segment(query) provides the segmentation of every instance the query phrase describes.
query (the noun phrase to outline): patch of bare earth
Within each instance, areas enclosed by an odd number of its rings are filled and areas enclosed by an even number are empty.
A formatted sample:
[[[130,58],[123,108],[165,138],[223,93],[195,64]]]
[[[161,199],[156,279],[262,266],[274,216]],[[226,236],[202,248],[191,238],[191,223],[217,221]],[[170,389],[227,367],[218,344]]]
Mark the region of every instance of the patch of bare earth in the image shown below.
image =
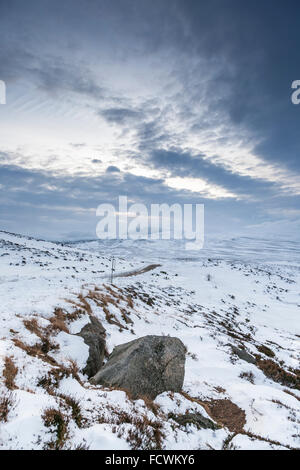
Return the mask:
[[[230,431],[236,434],[239,433],[244,433],[243,429],[246,422],[246,416],[245,411],[240,408],[235,404],[228,399],[202,400],[191,396],[185,392],[181,392],[181,395],[191,402],[195,402],[201,405],[215,422],[222,427],[227,427],[229,431]]]
[[[204,401],[205,407],[208,413],[217,423],[222,425],[229,429],[230,432],[239,433],[243,432],[244,425],[246,424],[246,416],[245,411],[240,408],[235,404],[228,399],[219,399],[221,400]]]

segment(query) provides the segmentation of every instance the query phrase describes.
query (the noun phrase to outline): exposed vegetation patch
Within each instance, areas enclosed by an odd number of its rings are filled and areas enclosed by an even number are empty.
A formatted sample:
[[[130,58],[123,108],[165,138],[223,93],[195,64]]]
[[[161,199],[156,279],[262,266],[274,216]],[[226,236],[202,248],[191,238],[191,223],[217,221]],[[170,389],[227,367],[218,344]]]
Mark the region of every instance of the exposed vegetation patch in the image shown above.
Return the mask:
[[[45,426],[47,427],[54,436],[54,438],[46,443],[44,449],[55,450],[62,450],[66,444],[69,435],[68,431],[69,417],[60,410],[53,408],[47,408],[41,416]]]
[[[102,308],[107,322],[118,327],[120,331],[127,330],[129,329],[127,325],[134,324],[130,317],[130,312],[129,310],[133,308],[133,304],[132,297],[118,287],[113,285],[109,286],[104,284],[102,291],[97,287],[89,291],[86,297],[81,296],[80,300],[87,312],[89,313],[90,305],[88,304],[88,299],[96,303],[96,305]],[[116,314],[111,312],[109,306],[111,305],[118,309],[120,313],[121,320],[117,318]],[[123,319],[124,323],[121,323]]]
[[[73,306],[74,308],[73,312],[68,312],[58,306],[55,310],[54,313],[55,316],[62,317],[65,323],[70,321],[74,321],[78,319],[87,313],[89,313],[85,310],[85,306],[80,303],[78,303],[73,300],[69,299],[65,299],[65,301]]]
[[[252,384],[254,384],[254,374],[250,371],[248,372],[242,372],[239,376],[239,377],[248,381]]]
[[[300,397],[295,394],[289,390],[286,389],[283,391],[291,396],[293,396],[296,400],[300,401]]]
[[[15,380],[16,377],[18,372],[18,368],[14,363],[12,358],[7,356],[6,356],[4,360],[4,367],[3,371],[4,383],[7,388],[7,389],[12,390],[16,389]]]
[[[274,381],[286,386],[300,390],[300,381],[299,377],[295,374],[286,371],[275,362],[269,359],[267,360],[257,359],[257,365],[263,372],[266,376]]]
[[[13,408],[15,404],[15,400],[13,395],[10,391],[10,393],[6,393],[1,395],[0,398],[0,422],[7,422],[8,420],[8,416],[10,412]]]
[[[53,333],[53,327],[52,323],[51,326],[43,329],[38,323],[36,318],[31,319],[27,319],[23,321],[24,325],[28,331],[34,334],[40,339],[40,343],[37,343],[33,346],[27,346],[19,340],[17,339],[14,340],[15,345],[26,351],[29,355],[36,356],[47,355],[51,351],[55,351],[59,348],[58,344],[54,342],[51,336]],[[47,362],[51,361],[51,358],[47,357]]]
[[[109,406],[107,410],[111,417],[101,416],[98,418],[98,422],[103,423],[108,423],[113,425],[112,430],[119,437],[123,437],[126,433],[126,439],[132,450],[158,450],[162,449],[163,440],[166,437],[163,431],[163,424],[161,420],[149,418],[146,414],[135,414],[134,412],[131,414],[123,410],[115,408]],[[123,425],[132,425],[128,428]]]
[[[250,432],[243,432],[242,434],[246,435],[247,436],[251,439],[269,443],[270,444],[277,447],[285,447],[286,449],[293,450],[299,450],[299,448],[295,448],[287,444],[283,444],[278,441],[267,438],[264,437]]]
[[[44,388],[48,393],[54,395],[55,391],[59,386],[60,381],[65,378],[72,377],[78,381],[82,386],[82,382],[79,376],[79,372],[77,364],[73,361],[69,361],[69,367],[63,365],[59,365],[59,366],[52,369],[45,375],[38,380],[37,385]]]
[[[237,433],[233,433],[233,434],[227,436],[223,442],[222,446],[222,450],[236,450],[236,446],[232,443],[233,438],[237,435]]]
[[[45,340],[32,346],[26,344],[18,338],[14,338],[12,341],[14,342],[15,346],[21,349],[29,355],[29,356],[36,357],[51,365],[57,365],[57,361],[47,354],[50,352],[59,349],[58,345],[50,341],[49,338],[45,338]]]
[[[157,404],[150,398],[146,396],[141,397],[141,398],[144,402],[147,408],[155,415],[157,415],[159,410],[160,410],[160,406]]]
[[[275,357],[275,354],[271,349],[264,345],[261,345],[257,347],[258,351],[262,353],[263,354],[267,355],[268,357],[273,358]]]
[[[25,319],[23,322],[24,325],[26,329],[37,336],[41,339],[44,339],[45,334],[44,330],[40,327],[36,318],[33,318],[29,319]]]
[[[56,308],[54,311],[54,315],[50,318],[50,322],[53,330],[56,331],[62,331],[69,334],[69,330],[66,324],[66,315],[61,308]]]
[[[59,397],[64,400],[64,401],[71,409],[71,415],[76,424],[79,428],[82,428],[85,422],[85,420],[82,414],[82,412],[80,404],[78,400],[71,396],[70,396],[63,394],[59,394]]]
[[[133,416],[129,421],[132,426],[128,432],[127,441],[130,445],[133,450],[158,450],[162,449],[162,445],[165,435],[162,430],[163,428],[163,424],[161,421],[149,419],[146,415]],[[126,422],[129,418],[122,416],[119,420]],[[122,436],[122,433],[118,434]]]

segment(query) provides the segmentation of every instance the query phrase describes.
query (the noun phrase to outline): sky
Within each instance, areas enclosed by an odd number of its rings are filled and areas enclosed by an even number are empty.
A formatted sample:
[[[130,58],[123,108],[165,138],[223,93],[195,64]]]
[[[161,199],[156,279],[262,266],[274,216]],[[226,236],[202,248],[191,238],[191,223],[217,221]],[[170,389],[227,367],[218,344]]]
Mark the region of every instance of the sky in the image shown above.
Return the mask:
[[[292,82],[300,79],[300,5],[298,0],[106,0],[0,0],[0,79],[6,84],[6,104],[0,104],[0,229],[56,240],[94,239],[97,224],[96,209],[100,203],[117,204],[119,195],[126,195],[131,203],[205,204],[205,236],[250,236],[298,240],[300,228],[300,106],[292,103]]]

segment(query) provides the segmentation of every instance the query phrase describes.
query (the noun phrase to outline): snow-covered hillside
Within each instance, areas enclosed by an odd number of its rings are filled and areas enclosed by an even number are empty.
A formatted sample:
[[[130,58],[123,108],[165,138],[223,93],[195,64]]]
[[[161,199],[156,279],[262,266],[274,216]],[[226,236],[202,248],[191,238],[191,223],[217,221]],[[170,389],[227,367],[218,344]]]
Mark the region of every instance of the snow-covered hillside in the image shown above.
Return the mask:
[[[0,371],[0,449],[88,448],[93,449],[255,449],[300,448],[300,392],[299,377],[300,305],[299,286],[300,276],[299,247],[295,245],[242,240],[214,244],[199,253],[188,253],[179,243],[135,241],[58,244],[0,232]],[[88,347],[77,334],[88,321],[91,313],[101,321],[106,330],[108,354],[117,345],[149,334],[177,336],[188,349],[183,393],[162,393],[154,400],[131,400],[124,391],[91,385],[81,371],[87,361]],[[216,429],[204,429],[194,417],[198,414],[213,421]],[[116,276],[112,286],[109,281],[112,254],[116,257]]]

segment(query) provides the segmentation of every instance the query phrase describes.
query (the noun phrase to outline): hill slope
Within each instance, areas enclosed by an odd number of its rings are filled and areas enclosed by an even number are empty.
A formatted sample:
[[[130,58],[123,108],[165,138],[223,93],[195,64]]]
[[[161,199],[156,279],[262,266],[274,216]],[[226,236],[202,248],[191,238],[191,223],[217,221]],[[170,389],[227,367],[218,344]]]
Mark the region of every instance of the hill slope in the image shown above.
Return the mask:
[[[1,381],[0,386],[0,447],[4,449],[29,449],[66,448],[114,449],[147,448],[182,449],[235,448],[240,449],[299,448],[299,334],[299,315],[300,309],[298,264],[287,265],[288,254],[277,264],[275,251],[271,267],[269,261],[259,265],[252,261],[255,251],[244,248],[247,258],[235,256],[235,261],[230,260],[228,246],[223,246],[224,259],[216,259],[216,249],[192,256],[171,243],[128,242],[119,244],[93,242],[69,245],[50,243],[0,231],[0,325],[1,329],[0,350]],[[148,334],[177,336],[188,348],[183,394],[163,393],[154,402],[130,399],[124,392],[91,385],[81,371],[87,359],[88,348],[77,334],[88,321],[91,313],[101,321],[107,332],[107,347],[109,354],[115,346]],[[110,257],[113,253],[117,258],[117,274],[132,273],[116,277],[113,286],[109,285]],[[205,429],[194,417],[200,415],[215,422],[217,429]],[[146,267],[151,263],[159,266]]]

